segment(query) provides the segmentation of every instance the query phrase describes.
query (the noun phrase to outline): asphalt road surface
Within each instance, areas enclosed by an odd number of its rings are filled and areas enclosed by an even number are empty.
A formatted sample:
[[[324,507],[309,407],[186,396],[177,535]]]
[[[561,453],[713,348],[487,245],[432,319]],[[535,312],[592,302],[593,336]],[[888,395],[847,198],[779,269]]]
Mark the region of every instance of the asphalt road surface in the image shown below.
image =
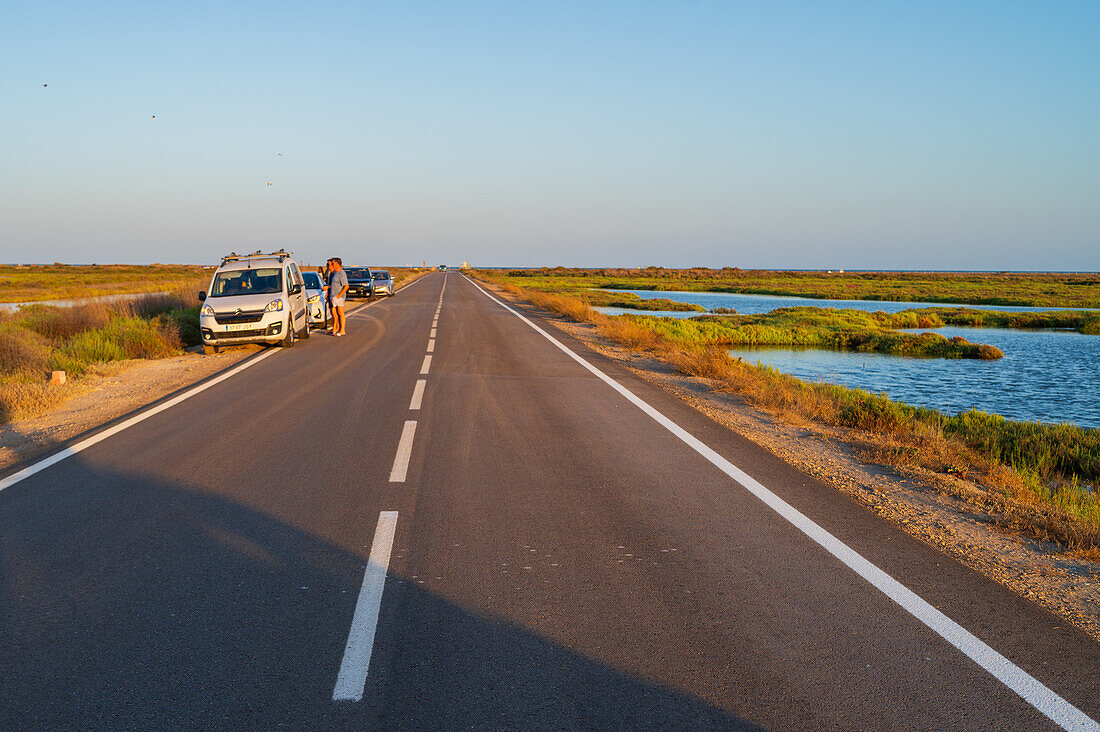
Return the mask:
[[[508,309],[458,273],[435,273],[350,315],[345,339],[317,335],[291,349],[267,349],[230,372],[59,448],[59,460],[19,466],[0,483],[0,729],[586,729],[1095,729],[1100,713],[1100,645],[1044,610],[960,565],[552,328],[531,308]]]

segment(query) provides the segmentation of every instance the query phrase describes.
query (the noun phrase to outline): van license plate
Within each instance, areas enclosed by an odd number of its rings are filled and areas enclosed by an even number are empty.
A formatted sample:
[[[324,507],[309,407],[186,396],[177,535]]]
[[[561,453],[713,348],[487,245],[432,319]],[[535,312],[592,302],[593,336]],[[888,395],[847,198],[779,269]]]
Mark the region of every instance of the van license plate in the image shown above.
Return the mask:
[[[230,324],[225,326],[226,331],[236,331],[247,330],[251,328],[254,324],[243,323],[241,324]]]

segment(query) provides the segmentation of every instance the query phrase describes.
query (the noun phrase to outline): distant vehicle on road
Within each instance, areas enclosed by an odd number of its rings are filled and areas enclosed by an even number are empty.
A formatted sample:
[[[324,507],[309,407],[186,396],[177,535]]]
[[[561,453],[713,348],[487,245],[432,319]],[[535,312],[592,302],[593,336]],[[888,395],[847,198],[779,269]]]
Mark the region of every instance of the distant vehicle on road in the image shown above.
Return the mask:
[[[363,297],[368,298],[372,296],[373,292],[373,278],[371,270],[366,267],[349,267],[344,269],[348,279],[349,287],[347,297]]]
[[[327,328],[330,316],[328,302],[323,289],[324,284],[320,275],[315,272],[307,271],[302,273],[307,297],[307,312],[310,325],[319,325]]]
[[[441,264],[437,266],[438,271],[446,271],[448,267],[446,264]]]
[[[372,270],[373,290],[372,294],[375,296],[386,295],[391,297],[394,293],[394,281],[391,275],[385,270]]]
[[[199,293],[199,299],[204,303],[200,309],[199,323],[204,352],[208,354],[219,352],[221,346],[249,343],[279,343],[285,347],[293,346],[295,338],[309,338],[306,296],[303,277],[298,265],[288,252],[280,250],[269,254],[258,252],[244,256],[233,253],[224,257],[207,290]]]

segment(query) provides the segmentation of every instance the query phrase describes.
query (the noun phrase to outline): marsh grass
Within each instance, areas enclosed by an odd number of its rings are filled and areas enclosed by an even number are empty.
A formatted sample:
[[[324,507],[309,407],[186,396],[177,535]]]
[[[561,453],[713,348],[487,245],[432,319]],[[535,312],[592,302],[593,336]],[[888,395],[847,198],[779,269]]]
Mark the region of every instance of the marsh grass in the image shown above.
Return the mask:
[[[679,320],[628,316],[611,317],[599,313],[578,297],[521,288],[508,282],[501,288],[542,308],[577,321],[593,324],[600,336],[632,350],[649,352],[685,374],[713,380],[719,390],[735,393],[747,403],[791,422],[816,422],[847,429],[858,455],[871,462],[955,478],[938,482],[951,486],[953,494],[992,511],[1001,525],[1100,560],[1100,430],[1063,425],[1017,422],[974,410],[950,417],[938,411],[893,401],[885,395],[831,384],[805,382],[766,366],[749,364],[726,356],[727,332],[716,327],[716,319]],[[920,319],[921,314],[899,314],[897,320],[883,313],[863,313],[867,317],[892,324]]]
[[[28,305],[14,312],[0,312],[0,422],[32,416],[61,402],[71,389],[46,383],[49,370],[62,370],[78,380],[96,365],[129,359],[156,359],[178,354],[182,348],[199,343],[197,284],[192,281],[177,285],[173,291],[141,298],[92,303],[71,307]]]
[[[595,288],[634,290],[718,292],[849,300],[911,301],[916,302],[1080,308],[1100,308],[1100,275],[1093,273],[1002,273],[870,272],[808,272],[701,268],[671,269],[656,267],[641,268],[581,269],[557,267],[527,270],[507,270],[478,273],[489,277],[523,281],[526,286],[579,292]]]

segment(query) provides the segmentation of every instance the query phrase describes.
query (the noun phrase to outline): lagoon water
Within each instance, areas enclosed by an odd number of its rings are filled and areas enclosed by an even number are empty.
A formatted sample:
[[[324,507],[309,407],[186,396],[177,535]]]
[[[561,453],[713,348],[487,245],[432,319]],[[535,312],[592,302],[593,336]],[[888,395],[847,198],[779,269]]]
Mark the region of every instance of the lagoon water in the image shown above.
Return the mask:
[[[1043,307],[954,305],[949,303],[938,303],[819,299],[784,296],[751,295],[728,293],[634,290],[611,290],[611,292],[627,292],[635,294],[644,299],[666,298],[670,300],[697,304],[709,309],[717,307],[733,308],[740,314],[757,314],[769,312],[777,308],[803,306],[872,311],[881,311],[892,313],[912,308],[941,307],[968,307],[978,309],[1019,312],[1045,311],[1067,309]],[[609,314],[641,314],[676,317],[692,317],[702,313],[697,312],[645,312],[631,309],[597,308]]]
[[[1003,415],[1011,419],[1052,423],[1069,422],[1085,427],[1100,428],[1100,336],[1088,336],[1074,332],[952,327],[933,330],[948,337],[961,336],[968,340],[998,346],[1006,356],[996,361],[912,358],[871,353],[857,353],[807,349],[733,349],[729,354],[751,362],[771,365],[781,371],[806,380],[835,383],[888,394],[893,399],[954,414],[971,408]],[[763,313],[782,306],[807,305],[893,312],[930,304],[862,301],[838,301],[712,293],[676,293],[636,291],[642,297],[666,297],[709,307],[732,307],[743,313]],[[1053,309],[997,306],[980,309],[1028,311]],[[643,313],[689,318],[699,313]],[[637,314],[641,311],[599,308],[602,312]]]

